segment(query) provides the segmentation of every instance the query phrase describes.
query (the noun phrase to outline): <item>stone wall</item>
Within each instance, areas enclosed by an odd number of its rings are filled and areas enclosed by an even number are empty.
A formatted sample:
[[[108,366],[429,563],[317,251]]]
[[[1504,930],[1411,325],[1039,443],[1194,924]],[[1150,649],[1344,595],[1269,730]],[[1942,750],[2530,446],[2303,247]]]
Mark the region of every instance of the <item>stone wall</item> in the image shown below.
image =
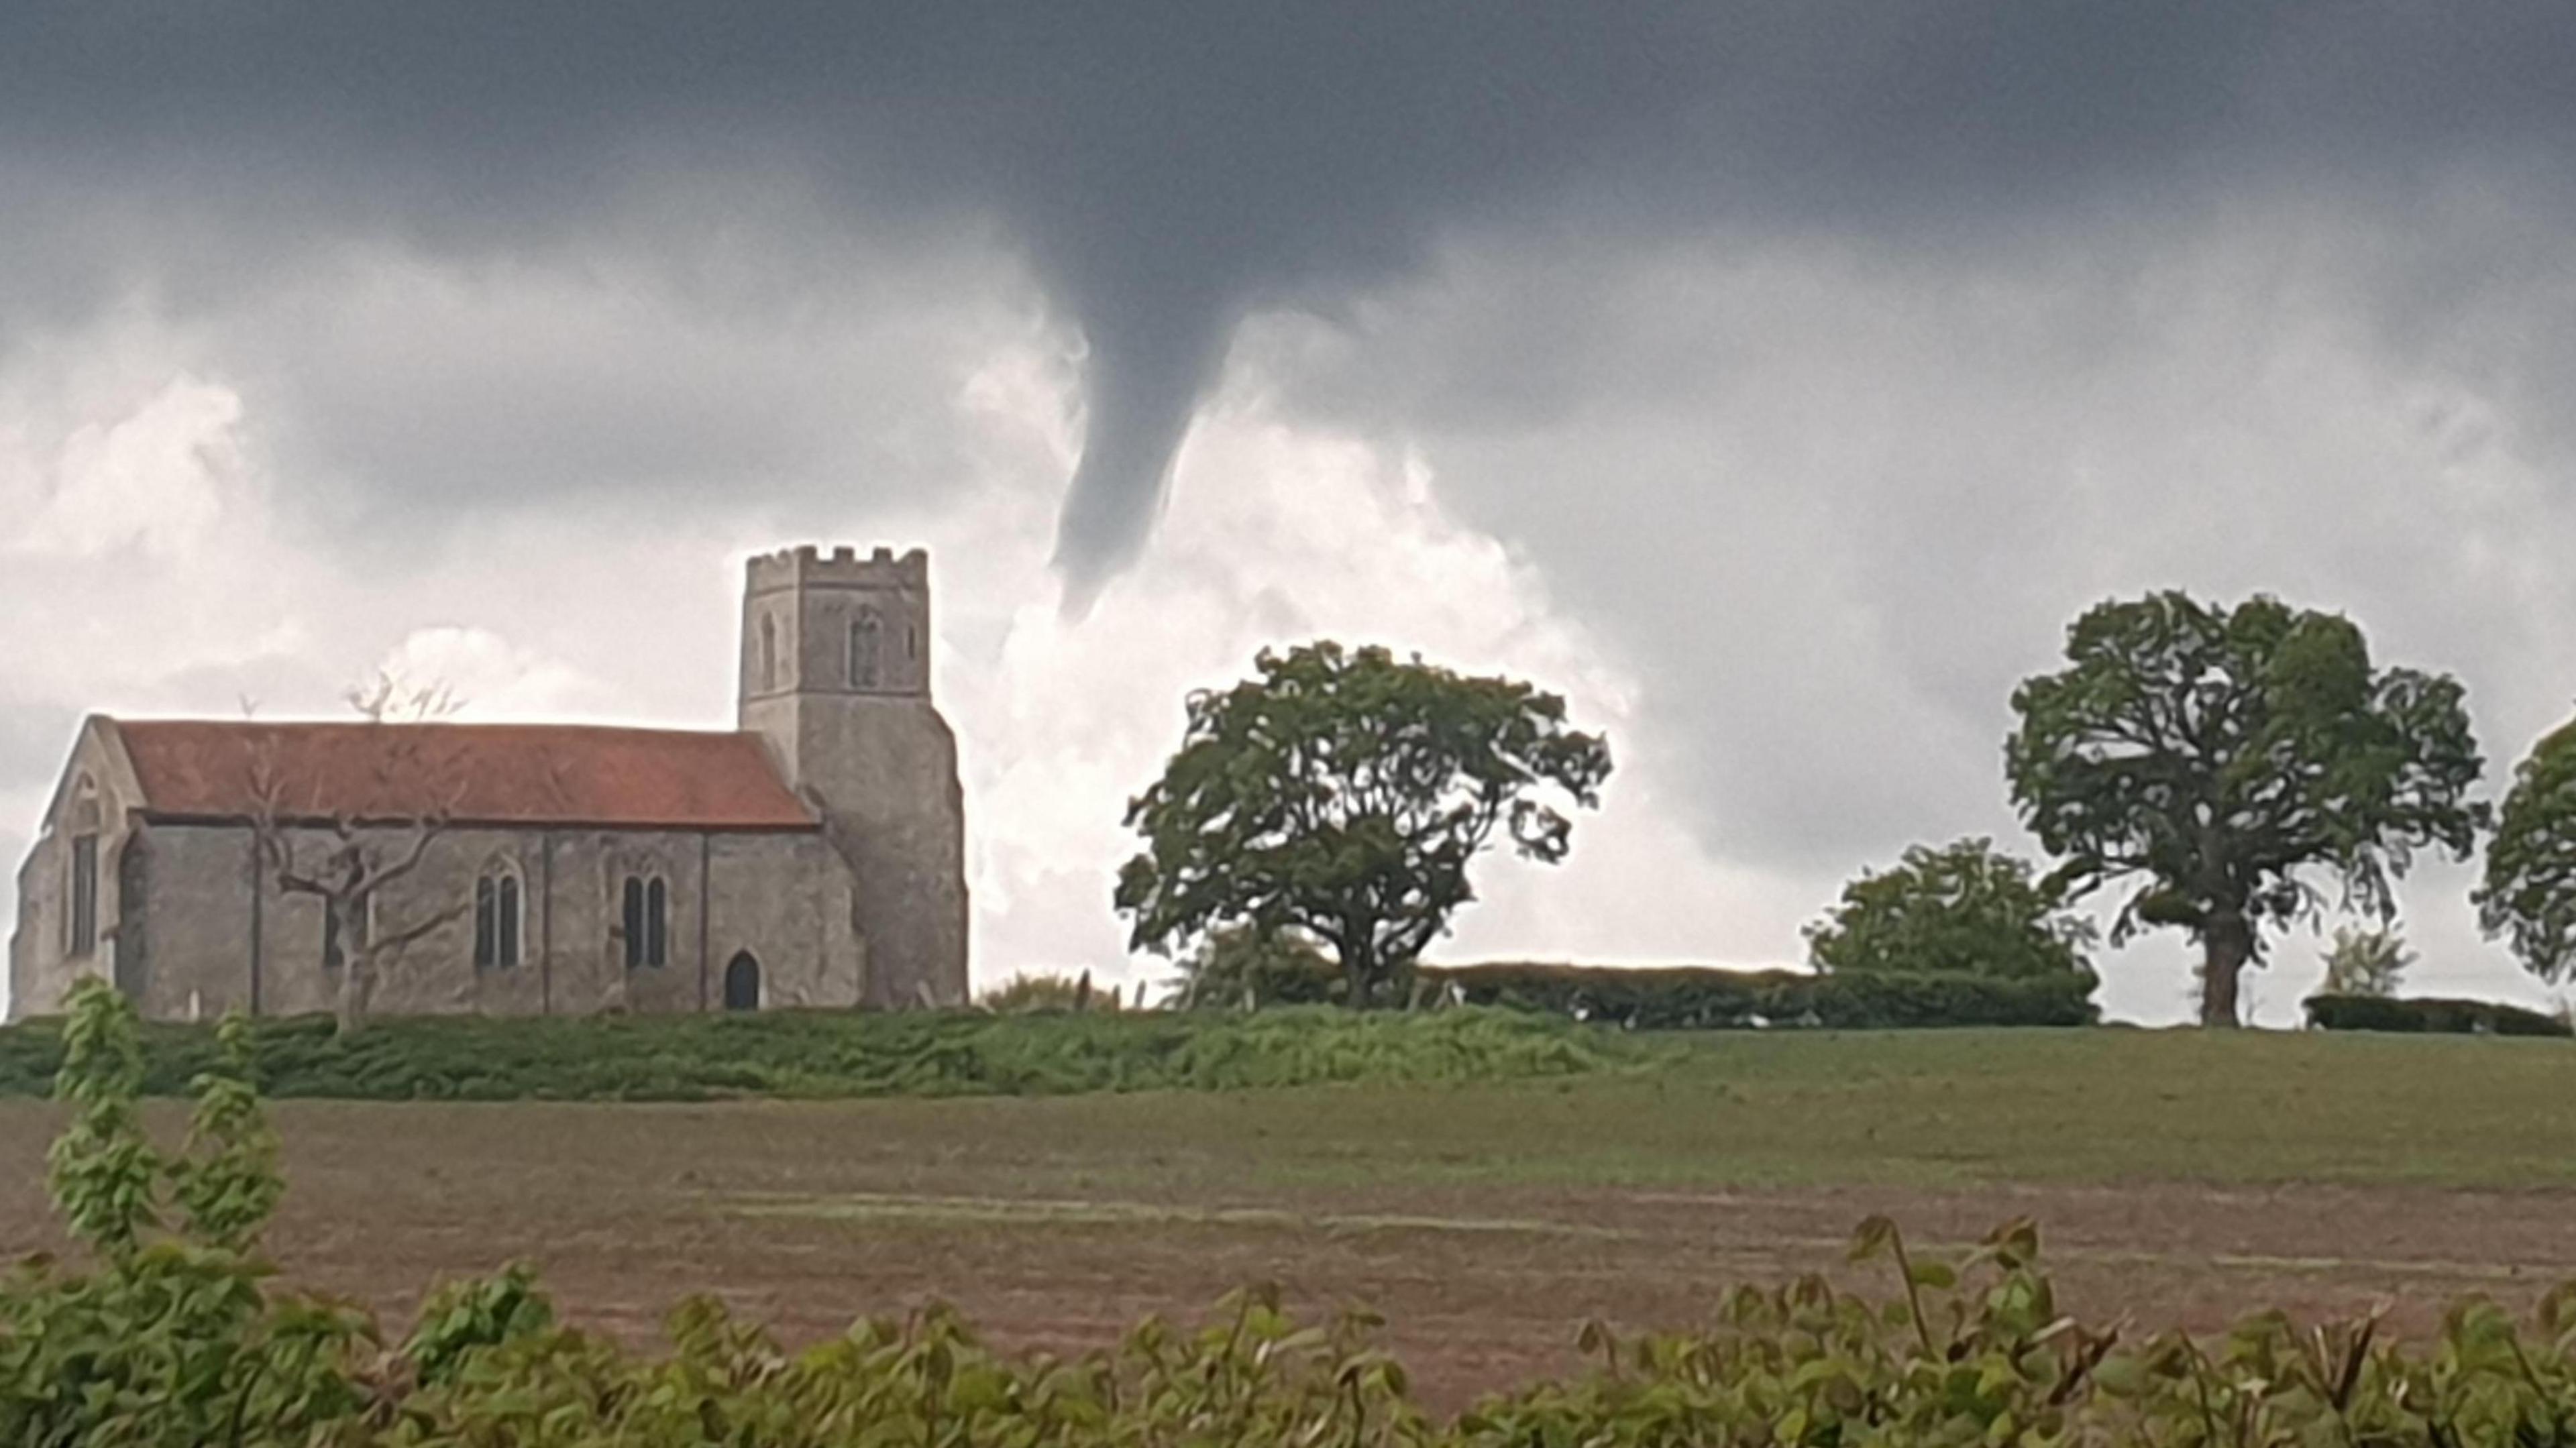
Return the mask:
[[[74,981],[86,975],[113,975],[121,905],[118,863],[130,835],[140,792],[105,720],[94,717],[83,723],[61,781],[18,877],[18,915],[10,941],[10,1019],[55,1012]],[[85,832],[97,835],[96,942],[88,952],[73,953],[69,918],[72,840]]]
[[[415,870],[386,888],[374,905],[378,929],[399,932],[434,918],[438,922],[381,968],[370,1007],[378,1014],[586,1014],[604,1011],[677,1012],[722,1009],[722,969],[739,952],[759,962],[762,1005],[855,1006],[862,999],[865,947],[853,926],[847,866],[816,831],[738,833],[458,828],[433,838]],[[268,1016],[328,1012],[336,1003],[341,978],[324,964],[324,916],[319,898],[281,891],[272,872],[256,869],[248,824],[143,823],[135,835],[151,864],[138,933],[147,944],[128,964],[126,983],[148,1018],[185,1019],[240,1008]],[[474,901],[478,878],[503,869],[521,881],[521,947],[516,965],[476,966]],[[626,966],[622,889],[628,875],[664,882],[665,915],[663,963]],[[49,1012],[82,967],[13,945],[12,983],[24,1015]],[[38,945],[63,933],[50,879],[59,850],[43,847],[23,871],[20,942]],[[310,828],[292,832],[307,861],[318,860],[328,836]],[[407,830],[372,831],[380,856],[406,849]]]

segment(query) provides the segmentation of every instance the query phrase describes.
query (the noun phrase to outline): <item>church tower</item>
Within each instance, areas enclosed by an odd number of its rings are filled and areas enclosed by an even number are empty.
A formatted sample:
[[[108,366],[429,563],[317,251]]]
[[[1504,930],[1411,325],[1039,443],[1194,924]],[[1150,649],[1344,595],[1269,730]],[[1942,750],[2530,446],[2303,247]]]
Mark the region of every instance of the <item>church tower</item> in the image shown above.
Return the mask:
[[[962,795],[953,734],[930,697],[930,605],[927,554],[918,548],[898,557],[884,547],[863,558],[846,546],[826,554],[807,546],[749,559],[744,604],[738,719],[741,729],[763,735],[791,787],[816,808],[831,842],[853,871],[856,926],[867,942],[865,1004],[881,1007],[963,1004],[969,996]]]

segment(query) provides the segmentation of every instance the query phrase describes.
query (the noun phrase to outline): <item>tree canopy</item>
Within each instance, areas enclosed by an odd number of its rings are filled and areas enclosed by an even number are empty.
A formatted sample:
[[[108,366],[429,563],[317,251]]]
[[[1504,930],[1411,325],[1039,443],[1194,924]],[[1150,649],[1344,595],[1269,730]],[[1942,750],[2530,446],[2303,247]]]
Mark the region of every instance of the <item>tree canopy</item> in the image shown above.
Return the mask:
[[[1852,880],[1826,918],[1806,929],[1812,964],[1828,972],[1923,972],[1969,974],[2024,979],[2090,971],[2086,953],[2097,934],[2093,921],[2064,910],[2057,884],[2034,878],[2031,863],[1997,851],[1989,839],[1971,838],[1939,848],[1920,844],[1906,850],[1898,866]]]
[[[1554,864],[1568,852],[1572,821],[1546,797],[1594,808],[1612,763],[1604,740],[1568,727],[1563,699],[1515,680],[1466,676],[1382,649],[1321,641],[1256,657],[1257,678],[1190,697],[1185,741],[1156,783],[1129,804],[1126,820],[1146,845],[1120,872],[1115,904],[1132,918],[1132,945],[1166,950],[1219,926],[1242,924],[1265,936],[1293,926],[1331,948],[1343,973],[1345,1002],[1365,1006],[1404,986],[1414,961],[1472,895],[1468,865],[1499,835],[1526,858]]]
[[[2408,870],[2415,850],[2437,845],[2465,859],[2486,814],[2468,795],[2483,768],[2456,680],[2407,669],[2374,667],[2361,630],[2349,621],[2259,596],[2230,610],[2170,592],[2095,606],[2069,628],[2066,669],[2024,681],[2012,699],[2021,723],[2005,747],[2011,792],[2027,826],[2064,863],[2053,875],[2072,899],[2121,879],[2137,882],[2113,924],[2115,944],[2143,926],[2180,926],[2203,944],[2203,1024],[2235,1025],[2240,971],[2261,956],[2263,927],[2312,916],[2326,903],[2314,875],[2336,884],[2345,905],[2390,917],[2392,881]]]
[[[2484,880],[2473,896],[2487,935],[2506,937],[2523,966],[2542,979],[2555,982],[2576,973],[2576,721],[2545,736],[2517,768],[2515,781],[2506,796],[2487,856]]]

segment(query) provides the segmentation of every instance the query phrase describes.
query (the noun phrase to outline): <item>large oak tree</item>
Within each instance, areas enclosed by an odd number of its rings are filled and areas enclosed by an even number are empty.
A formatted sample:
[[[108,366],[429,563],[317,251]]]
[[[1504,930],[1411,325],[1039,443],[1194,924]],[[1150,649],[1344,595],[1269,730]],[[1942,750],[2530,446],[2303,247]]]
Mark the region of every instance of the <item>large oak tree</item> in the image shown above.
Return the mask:
[[[1374,647],[1352,650],[1326,640],[1256,658],[1256,678],[1190,697],[1186,738],[1159,781],[1130,803],[1126,818],[1146,847],[1120,871],[1115,904],[1132,918],[1132,945],[1165,950],[1219,927],[1244,926],[1263,937],[1293,927],[1332,949],[1343,976],[1345,1003],[1364,1006],[1402,992],[1417,957],[1472,894],[1467,867],[1499,834],[1525,857],[1554,864],[1568,852],[1571,822],[1547,797],[1593,808],[1612,764],[1604,740],[1568,727],[1563,699],[1512,679],[1469,677]]]
[[[2473,897],[2487,934],[2506,936],[2523,965],[2543,980],[2556,981],[2576,973],[2576,722],[2570,722],[2543,738],[2518,768],[2488,849],[2484,881]]]
[[[2264,927],[2313,916],[2326,902],[2316,880],[2335,883],[2345,905],[2392,916],[2391,882],[2407,871],[2416,850],[2436,844],[2465,859],[2485,814],[2467,795],[2483,768],[2456,680],[2372,663],[2362,632],[2348,620],[2257,597],[2230,610],[2167,592],[2095,606],[2069,628],[2066,669],[2026,680],[2012,698],[2021,722],[2005,748],[2012,794],[2026,824],[2048,850],[2066,859],[2055,875],[2075,896],[2120,880],[2136,882],[2113,924],[2115,944],[2143,926],[2181,926],[2204,947],[2202,1024],[2237,1025],[2239,974],[2262,956]]]

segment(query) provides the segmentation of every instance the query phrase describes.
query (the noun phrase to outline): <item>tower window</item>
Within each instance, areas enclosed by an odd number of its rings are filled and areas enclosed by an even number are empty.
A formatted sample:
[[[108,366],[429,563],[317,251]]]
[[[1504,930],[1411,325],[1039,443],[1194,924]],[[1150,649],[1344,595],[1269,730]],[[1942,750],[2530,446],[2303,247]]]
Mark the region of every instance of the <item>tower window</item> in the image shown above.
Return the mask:
[[[94,832],[74,836],[71,842],[71,878],[69,884],[69,954],[83,957],[93,952],[98,944],[98,837]]]
[[[917,626],[907,626],[906,653],[907,659],[917,659],[919,655],[919,630]]]
[[[520,965],[523,953],[522,890],[517,873],[505,863],[495,863],[478,878],[475,889],[475,916],[474,961],[477,968],[511,968]]]
[[[665,966],[667,962],[668,890],[662,877],[627,876],[622,891],[623,959],[628,968]]]
[[[774,620],[764,614],[760,621],[760,664],[762,687],[765,691],[777,688],[776,656],[776,632]]]
[[[874,613],[865,613],[851,624],[849,641],[848,678],[853,689],[872,689],[878,685],[880,675],[879,662],[879,646],[880,624]]]

